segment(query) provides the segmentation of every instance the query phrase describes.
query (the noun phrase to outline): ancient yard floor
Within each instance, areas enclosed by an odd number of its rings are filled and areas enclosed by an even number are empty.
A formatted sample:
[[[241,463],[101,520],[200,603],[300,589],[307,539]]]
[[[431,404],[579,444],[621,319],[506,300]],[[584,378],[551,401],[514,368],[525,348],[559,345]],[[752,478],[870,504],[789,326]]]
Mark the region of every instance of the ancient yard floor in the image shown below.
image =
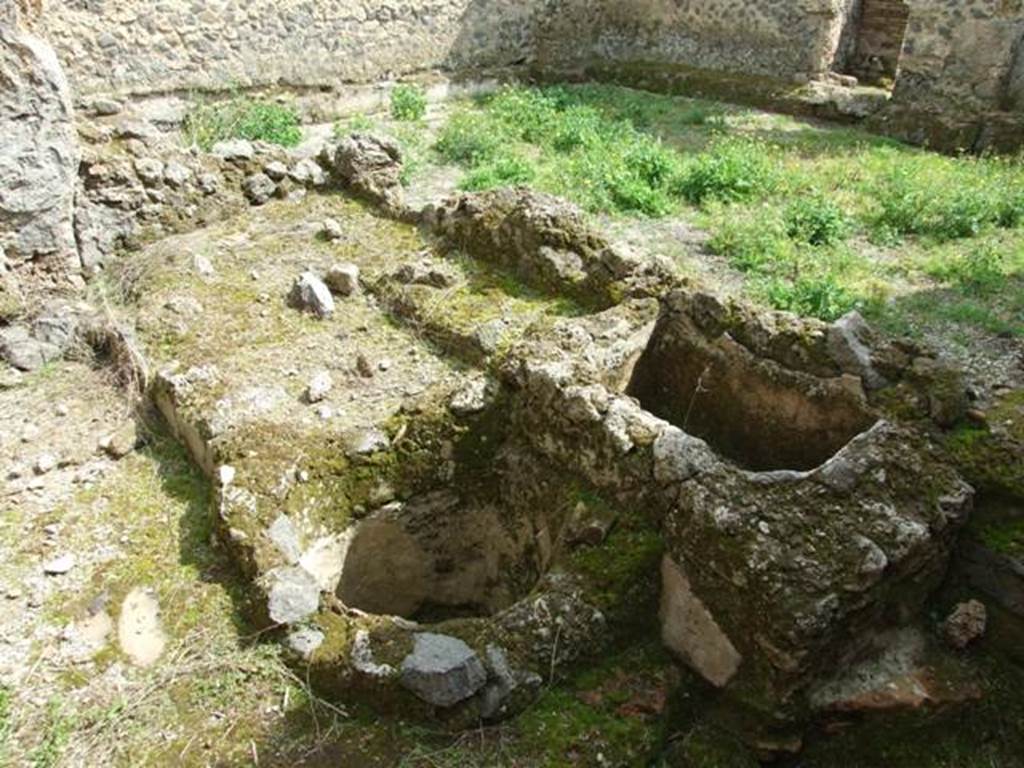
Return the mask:
[[[617,648],[599,665],[556,686],[546,682],[539,700],[514,721],[456,736],[334,705],[317,697],[277,643],[263,642],[244,621],[242,577],[214,535],[210,485],[153,412],[145,415],[136,452],[118,447],[134,440],[132,404],[104,369],[69,360],[0,385],[0,455],[0,766],[268,766],[655,766],[665,739],[701,740],[700,729],[686,730],[713,701],[696,681],[681,685],[683,674],[656,642]],[[340,299],[336,317],[326,324],[286,306],[285,297],[297,273],[351,260],[370,282],[422,254],[425,245],[410,228],[377,218],[341,196],[312,196],[301,202],[275,202],[227,222],[158,242],[128,269],[101,284],[112,311],[133,314],[155,370],[177,359],[184,367],[215,361],[232,381],[284,392],[273,418],[312,430],[369,428],[434,389],[449,391],[470,374],[463,356],[482,325],[496,320],[512,332],[580,311],[573,304],[542,298],[504,275],[468,262],[453,262],[459,288],[446,294],[445,308],[464,308],[463,331],[443,355],[428,330],[391,322],[372,294]],[[815,768],[894,766],[1021,766],[1024,676],[1019,625],[997,615],[995,630],[966,662],[986,685],[988,696],[961,712],[870,723],[810,743],[798,764]],[[854,246],[890,292],[881,321],[891,328],[910,330],[967,367],[973,385],[991,401],[1005,402],[1019,392],[1023,346],[1018,272],[995,298],[1001,317],[967,322],[947,308],[979,301],[915,268],[892,267],[903,254],[914,264],[936,253],[930,245],[878,246],[854,240]],[[748,294],[749,276],[706,246],[713,224],[697,210],[681,210],[657,220],[605,215],[596,218],[615,240],[670,260],[699,287],[727,294]],[[427,149],[449,114],[442,108],[417,134],[386,119],[374,119],[416,146],[408,197],[424,203],[458,187],[462,170],[441,164]],[[849,132],[729,106],[721,118],[733,129],[827,149],[850,145]],[[669,107],[654,126],[679,147],[700,150],[712,136],[712,125],[685,123]],[[329,370],[335,387],[316,408],[303,400],[312,373]],[[342,238],[332,242],[319,237],[325,218],[341,222]],[[1024,415],[1004,405],[1005,429],[1019,429]],[[1017,231],[997,236],[1015,249],[1023,242]],[[670,710],[679,732],[665,733],[662,716]],[[461,318],[448,316],[442,325],[458,328]]]

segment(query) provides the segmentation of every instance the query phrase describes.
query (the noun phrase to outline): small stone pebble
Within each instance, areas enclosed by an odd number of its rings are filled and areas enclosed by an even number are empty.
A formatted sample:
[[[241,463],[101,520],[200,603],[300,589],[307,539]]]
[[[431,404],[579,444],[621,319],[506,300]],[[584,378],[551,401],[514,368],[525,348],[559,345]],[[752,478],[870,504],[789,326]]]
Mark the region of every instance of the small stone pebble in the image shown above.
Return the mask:
[[[74,555],[66,554],[46,562],[43,566],[44,573],[48,575],[62,575],[68,573],[75,565],[75,560]]]
[[[51,454],[45,453],[38,456],[33,466],[34,471],[39,475],[45,474],[56,468],[57,464],[57,459]]]
[[[311,404],[321,403],[327,396],[333,388],[333,383],[329,371],[318,371],[311,379],[307,389],[307,401]]]

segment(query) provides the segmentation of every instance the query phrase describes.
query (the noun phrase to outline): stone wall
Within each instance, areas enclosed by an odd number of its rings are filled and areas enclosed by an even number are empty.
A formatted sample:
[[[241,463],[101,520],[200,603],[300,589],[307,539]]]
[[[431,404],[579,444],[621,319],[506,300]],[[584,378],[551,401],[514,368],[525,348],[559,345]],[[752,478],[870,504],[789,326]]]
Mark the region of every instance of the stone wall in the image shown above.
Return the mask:
[[[349,82],[369,82],[427,69],[502,66],[526,59],[531,53],[532,31],[547,0],[395,0],[385,3],[362,0],[214,0],[204,3],[174,1],[155,3],[144,0],[69,0],[63,4],[49,3],[36,27],[56,47],[78,94],[137,94],[263,86],[320,87]]]
[[[654,61],[787,78],[799,73],[818,73],[830,67],[837,51],[848,10],[858,0],[791,0],[787,2],[751,3],[744,0],[641,0],[625,3],[614,0],[396,0],[387,4],[360,0],[217,0],[202,4],[132,0],[69,0],[63,4],[49,3],[36,23],[37,31],[55,45],[78,94],[137,94],[259,86],[324,87],[346,82],[368,82],[434,68],[471,69],[506,66],[534,60],[560,65],[596,58],[624,61]]]
[[[998,110],[1006,107],[1014,61],[1024,36],[1024,0],[911,0],[909,25],[894,96],[896,102],[915,105],[948,113]]]
[[[611,0],[592,2],[581,0],[572,13],[560,15],[575,25],[581,16],[580,7],[585,7],[588,24],[582,26],[593,38],[584,56],[628,62],[659,62],[715,70],[756,74],[788,79],[794,76],[820,73],[831,67],[841,48],[842,33],[850,10],[857,0],[791,0],[787,2],[752,3],[747,0],[637,0],[628,3]],[[556,44],[548,53],[547,59],[566,59],[565,51]],[[579,40],[579,30],[575,34],[558,35],[556,40]]]
[[[904,0],[863,0],[857,20],[856,48],[847,68],[850,73],[871,81],[876,81],[882,77],[895,78],[909,18],[909,7]]]
[[[76,271],[78,259],[73,227],[74,193],[79,161],[79,152],[69,89],[54,51],[48,44],[20,27],[18,17],[31,10],[31,3],[19,4],[3,0],[0,4],[0,175],[0,275],[7,269],[43,257],[49,271]]]

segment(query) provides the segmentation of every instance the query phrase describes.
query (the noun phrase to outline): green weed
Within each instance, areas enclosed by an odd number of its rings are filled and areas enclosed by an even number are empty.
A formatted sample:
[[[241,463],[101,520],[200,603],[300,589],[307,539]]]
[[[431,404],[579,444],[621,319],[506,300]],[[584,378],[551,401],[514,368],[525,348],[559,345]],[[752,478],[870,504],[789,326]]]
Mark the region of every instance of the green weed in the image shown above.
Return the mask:
[[[799,198],[789,204],[785,213],[786,233],[792,240],[817,246],[834,244],[845,239],[849,231],[849,220],[840,206],[833,201],[821,195],[815,195]]]
[[[0,766],[7,766],[11,764],[9,752],[10,748],[10,741],[13,734],[14,728],[13,714],[11,706],[12,702],[12,696],[11,691],[7,688],[0,685]]]
[[[30,762],[33,768],[50,768],[58,764],[74,728],[74,718],[65,708],[62,702],[56,698],[48,703],[46,729],[41,740],[30,754]]]
[[[859,303],[856,296],[839,282],[835,275],[828,273],[820,275],[799,276],[794,279],[773,278],[766,282],[762,289],[770,305],[777,309],[792,312],[802,316],[814,317],[827,321],[836,320],[857,307]]]
[[[567,88],[543,89],[506,88],[474,108],[455,113],[439,135],[436,148],[443,160],[467,167],[469,174],[462,187],[474,190],[504,183],[533,183],[544,190],[569,197],[591,211],[614,211],[656,216],[666,214],[676,205],[672,185],[682,166],[679,155],[655,138],[641,132],[626,120],[612,118],[594,106],[579,102]]]
[[[767,272],[782,264],[792,264],[796,259],[795,246],[788,236],[786,223],[774,208],[763,206],[751,211],[741,210],[734,206],[716,204],[711,207],[712,236],[708,244],[712,251],[727,258],[731,266],[743,272]]]
[[[427,108],[427,96],[423,87],[415,84],[399,84],[391,91],[390,100],[390,108],[392,117],[400,121],[413,122],[421,120],[426,114]]]
[[[943,241],[973,237],[990,227],[1013,228],[1024,220],[1024,175],[1020,166],[1008,162],[989,159],[939,157],[922,154],[889,156],[890,164],[868,183],[868,189],[874,208],[866,217],[877,239],[883,242],[893,242],[907,235],[920,235]]]
[[[452,116],[442,130],[436,143],[436,149],[443,160],[447,162],[472,168],[491,160],[509,139],[500,126],[488,115],[463,109]]]
[[[967,294],[978,296],[990,295],[1000,288],[1006,279],[1005,263],[1007,257],[998,247],[989,243],[983,243],[974,247],[952,260],[935,263],[926,268],[926,272],[934,278],[951,284]]]
[[[300,143],[302,136],[299,114],[293,107],[271,102],[239,96],[225,102],[198,103],[186,116],[183,126],[186,141],[208,151],[219,141],[233,139],[260,140],[286,147],[294,146]]]
[[[748,139],[729,138],[720,141],[688,162],[677,183],[678,192],[690,203],[700,205],[712,200],[727,201],[742,201],[767,196],[775,190],[779,183],[779,171],[774,151],[764,143]]]
[[[517,154],[509,153],[500,153],[487,162],[472,169],[462,181],[460,187],[465,190],[474,191],[484,190],[498,187],[528,184],[536,178],[536,170],[530,162]]]

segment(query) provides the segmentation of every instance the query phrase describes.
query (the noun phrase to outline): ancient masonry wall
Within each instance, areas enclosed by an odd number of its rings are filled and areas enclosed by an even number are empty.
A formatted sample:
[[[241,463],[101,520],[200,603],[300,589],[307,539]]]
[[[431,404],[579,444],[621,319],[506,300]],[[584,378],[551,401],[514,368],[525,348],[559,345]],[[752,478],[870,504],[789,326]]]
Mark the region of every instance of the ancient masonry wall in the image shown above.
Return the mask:
[[[109,93],[123,95],[265,86],[320,87],[352,82],[369,82],[428,69],[498,66],[526,59],[530,55],[534,29],[547,4],[546,0],[391,0],[387,3],[364,0],[211,0],[203,2],[132,0],[69,0],[63,3],[49,2],[34,29],[57,49],[78,94]]]
[[[1024,110],[1023,90],[1024,66],[1020,61],[1024,37],[1024,0],[910,0],[910,17],[894,97],[897,102],[918,104],[925,108],[951,113],[958,111]]]
[[[910,8],[904,0],[863,0],[859,13],[855,44],[847,69],[850,73],[869,80],[877,80],[883,77],[895,78],[909,19]]]
[[[510,65],[535,60],[561,64],[597,57],[626,61],[639,59],[783,77],[826,70],[836,52],[849,0],[792,0],[788,2],[751,3],[746,0],[525,0],[395,0],[385,3],[362,0],[212,0],[206,3],[138,0],[71,0],[47,3],[33,27],[57,49],[77,93],[136,94],[267,85],[314,87],[369,81],[434,68],[467,69]]]
[[[635,0],[631,2],[581,0],[577,5],[591,7],[589,51],[575,51],[585,56],[628,62],[655,62],[784,78],[821,73],[831,67],[839,53],[843,30],[850,10],[859,0],[791,0],[787,2],[752,3],[747,0]],[[561,14],[571,24],[575,24],[581,13]],[[556,47],[552,58],[565,58],[563,51]]]
[[[777,0],[755,3],[744,0],[395,0],[211,0],[204,2],[129,0],[17,0],[31,12],[33,30],[56,48],[77,96],[143,94],[256,86],[328,87],[355,82],[365,83],[437,68],[462,71],[529,63],[561,68],[594,61],[659,63],[791,79],[816,75],[830,69],[857,71],[867,58],[881,61],[886,72],[899,68],[895,100],[904,105],[977,111],[1024,110],[1024,0]]]

